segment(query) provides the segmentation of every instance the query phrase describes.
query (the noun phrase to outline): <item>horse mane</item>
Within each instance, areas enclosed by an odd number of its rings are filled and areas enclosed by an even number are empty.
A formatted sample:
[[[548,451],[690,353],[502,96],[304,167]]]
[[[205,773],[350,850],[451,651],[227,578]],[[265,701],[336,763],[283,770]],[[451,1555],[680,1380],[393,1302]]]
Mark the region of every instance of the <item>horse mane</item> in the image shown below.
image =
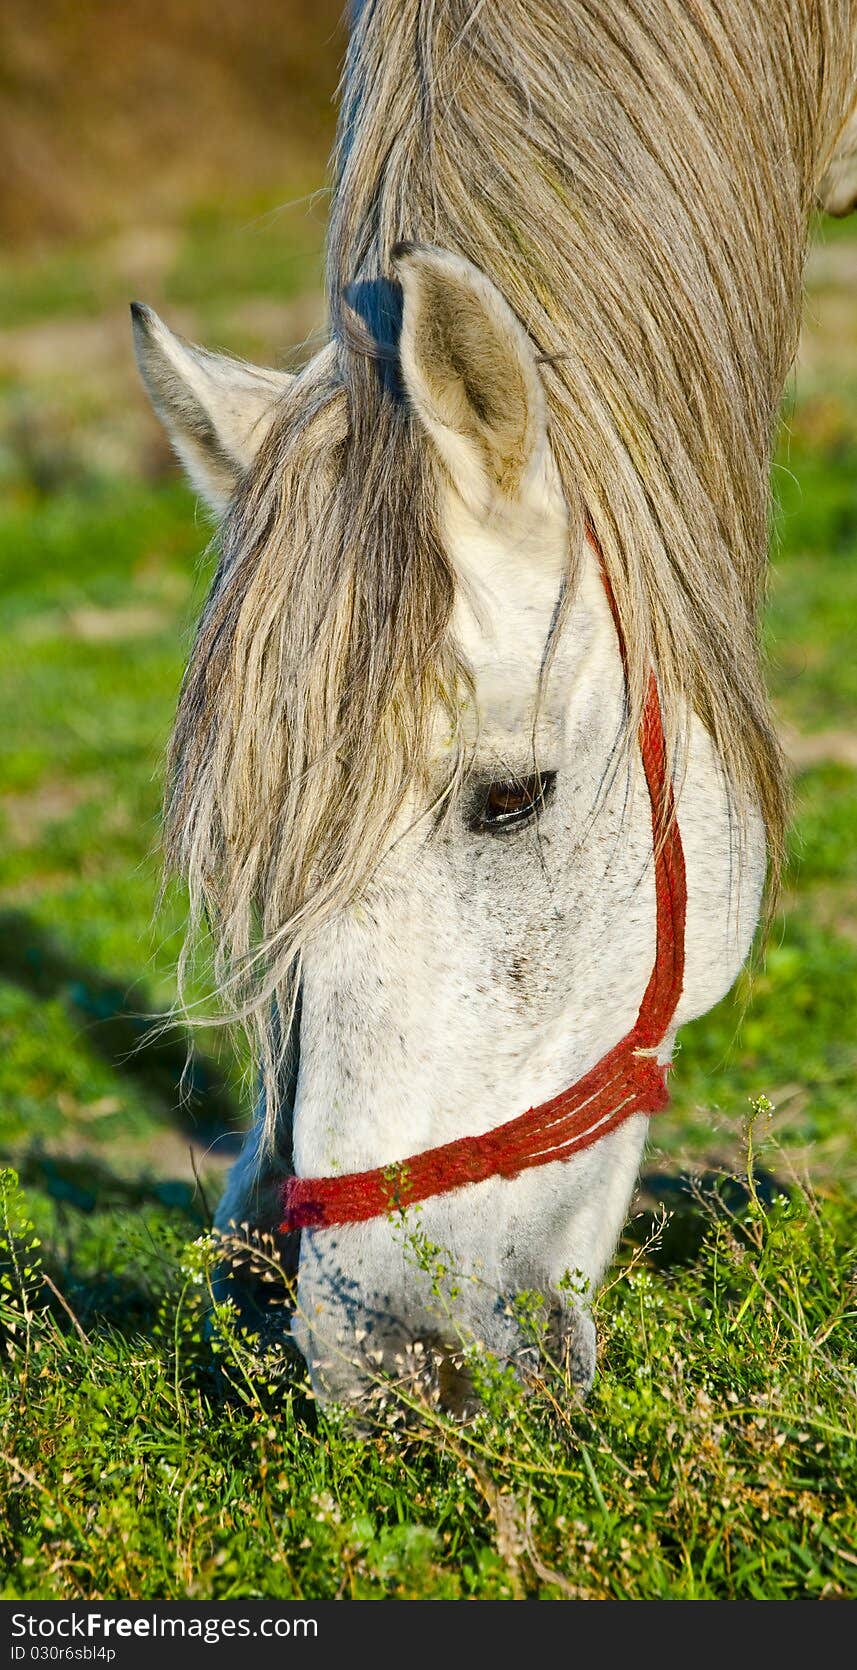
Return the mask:
[[[387,846],[390,827],[429,754],[429,731],[444,710],[451,743],[451,784],[459,766],[460,697],[470,677],[446,631],[453,604],[454,578],[436,526],[436,486],[423,440],[402,400],[384,394],[375,359],[361,354],[345,388],[339,347],[329,344],[298,376],[220,530],[220,559],[184,679],[170,749],[165,827],[167,868],[187,877],[191,924],[179,965],[179,993],[189,1021],[196,1016],[183,997],[201,922],[213,930],[213,978],[226,1018],[250,1026],[267,1093],[271,1137],[288,1025],[271,1026],[272,1004],[287,1019],[296,995],[302,948],[317,926],[357,895]]]
[[[191,658],[174,735],[167,819],[168,857],[190,878],[192,914],[206,913],[215,935],[217,981],[233,1012],[254,1020],[271,1091],[270,997],[288,1004],[306,934],[356,894],[377,860],[420,769],[439,700],[454,732],[465,673],[448,632],[455,583],[436,528],[432,468],[383,349],[374,363],[356,326],[360,298],[395,291],[390,252],[402,239],[437,244],[467,257],[492,277],[544,355],[551,440],[572,514],[587,513],[603,553],[628,650],[628,739],[636,734],[649,664],[657,666],[668,738],[680,755],[691,711],[706,725],[739,807],[755,801],[764,816],[774,878],[780,867],[788,795],[759,660],[758,625],[770,528],[770,467],[777,417],[798,334],[803,268],[813,203],[857,69],[857,5],[851,0],[532,0],[363,0],[355,5],[342,87],[327,265],[332,340],[301,376],[223,528],[221,562]]]

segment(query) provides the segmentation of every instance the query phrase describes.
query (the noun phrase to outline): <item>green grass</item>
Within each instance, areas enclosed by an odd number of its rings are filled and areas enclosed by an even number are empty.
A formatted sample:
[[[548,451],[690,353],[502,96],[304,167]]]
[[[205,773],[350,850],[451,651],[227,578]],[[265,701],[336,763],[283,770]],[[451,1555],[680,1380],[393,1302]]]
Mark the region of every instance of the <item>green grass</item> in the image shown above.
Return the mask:
[[[805,1598],[853,1593],[857,1438],[852,1362],[856,1341],[852,1261],[845,1214],[798,1193],[760,1204],[751,1172],[741,1205],[725,1191],[696,1209],[703,1238],[689,1263],[654,1272],[632,1249],[596,1306],[604,1363],[586,1406],[549,1358],[527,1395],[484,1356],[470,1356],[483,1396],[482,1412],[466,1427],[451,1422],[408,1382],[385,1387],[367,1431],[356,1432],[345,1417],[318,1413],[302,1385],[264,1368],[226,1318],[216,1359],[204,1333],[210,1258],[205,1245],[182,1250],[186,1220],[149,1205],[122,1242],[98,1216],[77,1243],[75,1277],[61,1259],[63,1212],[55,1211],[45,1253],[10,1176],[0,1206],[0,1248],[6,1255],[0,1290],[9,1373],[3,1396],[0,1489],[6,1505],[0,1539],[6,1598],[47,1595],[349,1597]],[[74,1296],[75,1282],[94,1312],[76,1312],[43,1282],[43,1256]],[[527,1312],[534,1340],[541,1338],[536,1305]]]
[[[0,1377],[0,1562],[7,1596],[462,1595],[792,1596],[857,1593],[853,1484],[854,1109],[857,1104],[857,775],[842,744],[857,731],[853,633],[857,596],[857,340],[848,339],[833,384],[825,371],[798,384],[775,482],[779,504],[766,643],[778,712],[815,750],[799,776],[782,913],[755,967],[716,1010],[683,1033],[671,1111],[653,1127],[648,1203],[664,1197],[675,1211],[656,1244],[640,1250],[651,1220],[631,1224],[612,1286],[597,1300],[602,1359],[593,1399],[582,1409],[554,1367],[526,1400],[482,1362],[486,1411],[472,1427],[450,1427],[429,1407],[396,1422],[401,1393],[369,1439],[317,1411],[300,1383],[271,1386],[228,1326],[219,1364],[202,1335],[207,1255],[187,1248],[204,1230],[221,1171],[201,1158],[216,1129],[241,1122],[243,1061],[209,1033],[202,1038],[190,1105],[179,1105],[184,1039],[148,1037],[149,1016],[170,1004],[183,905],[172,898],[155,921],[160,764],[194,616],[204,591],[206,527],[174,477],[145,482],[80,466],[33,479],[22,468],[0,518],[0,1150],[22,1181],[5,1183],[0,1286],[7,1369]],[[314,256],[266,247],[266,228],[234,241],[217,214],[202,211],[182,230],[164,285],[210,320],[234,297],[283,296],[284,261],[304,286]],[[17,323],[97,314],[121,282],[70,253],[40,273],[0,268]],[[758,1197],[747,1187],[746,1113],[765,1094],[776,1109]],[[744,1176],[713,1205],[686,1192],[695,1171]],[[186,1151],[192,1139],[204,1175],[198,1192]],[[823,347],[824,297],[813,303]]]

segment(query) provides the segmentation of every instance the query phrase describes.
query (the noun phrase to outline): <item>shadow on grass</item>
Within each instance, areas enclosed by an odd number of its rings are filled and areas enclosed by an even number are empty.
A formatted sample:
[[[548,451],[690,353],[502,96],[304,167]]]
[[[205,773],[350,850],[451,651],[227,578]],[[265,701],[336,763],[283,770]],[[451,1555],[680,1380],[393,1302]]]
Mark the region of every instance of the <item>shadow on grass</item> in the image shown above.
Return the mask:
[[[61,1329],[66,1329],[72,1314],[84,1328],[105,1327],[125,1336],[149,1332],[156,1320],[161,1295],[175,1280],[177,1257],[182,1246],[210,1223],[210,1204],[200,1189],[185,1181],[120,1177],[98,1157],[49,1156],[37,1145],[15,1158],[15,1173],[40,1224],[41,1263],[47,1279],[35,1308],[48,1307]],[[15,1275],[7,1248],[0,1247],[0,1282],[4,1273]],[[50,1203],[50,1217],[46,1224],[39,1198]]]
[[[35,1147],[16,1157],[15,1168],[23,1187],[38,1190],[63,1207],[85,1215],[95,1212],[137,1212],[149,1205],[182,1214],[188,1221],[188,1234],[211,1222],[210,1204],[201,1192],[199,1185],[184,1180],[118,1176],[98,1158],[88,1155],[82,1158],[46,1154],[41,1147]]]
[[[225,1076],[214,1061],[200,1054],[189,1055],[187,1035],[178,1025],[163,1029],[160,1016],[145,1005],[143,989],[134,981],[122,982],[75,960],[34,919],[22,912],[0,912],[0,977],[44,999],[60,997],[80,1028],[87,1047],[106,1061],[117,1074],[137,1082],[149,1105],[178,1125],[195,1143],[229,1156],[239,1153],[243,1137],[241,1118]]]
[[[698,1257],[713,1217],[725,1214],[740,1219],[750,1202],[750,1190],[746,1180],[732,1174],[713,1170],[691,1173],[673,1173],[652,1170],[641,1173],[637,1195],[637,1210],[627,1223],[623,1236],[623,1243],[637,1248],[651,1242],[646,1259],[654,1267],[664,1270],[693,1264]],[[762,1205],[768,1208],[777,1196],[789,1193],[789,1189],[770,1172],[757,1169],[754,1174],[754,1192]]]

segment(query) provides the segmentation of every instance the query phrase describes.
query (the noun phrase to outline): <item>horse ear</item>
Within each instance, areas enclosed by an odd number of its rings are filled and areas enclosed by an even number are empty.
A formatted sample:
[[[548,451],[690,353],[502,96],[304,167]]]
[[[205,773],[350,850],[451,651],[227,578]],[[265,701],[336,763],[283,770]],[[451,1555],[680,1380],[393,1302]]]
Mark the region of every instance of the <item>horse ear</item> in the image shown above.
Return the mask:
[[[832,215],[843,216],[852,212],[857,206],[857,104],[842,131],[828,168],[820,183],[818,195],[823,208]]]
[[[225,510],[240,476],[248,469],[270,427],[277,405],[294,379],[285,373],[256,367],[239,360],[205,351],[170,331],[152,310],[134,302],[131,309],[137,365],[154,407],[196,490],[217,514]]]
[[[499,501],[523,502],[539,477],[547,450],[545,393],[533,343],[498,289],[484,273],[463,258],[433,247],[401,243],[392,253],[404,295],[400,348],[402,375],[408,396],[434,442],[460,494],[472,508],[484,513]]]

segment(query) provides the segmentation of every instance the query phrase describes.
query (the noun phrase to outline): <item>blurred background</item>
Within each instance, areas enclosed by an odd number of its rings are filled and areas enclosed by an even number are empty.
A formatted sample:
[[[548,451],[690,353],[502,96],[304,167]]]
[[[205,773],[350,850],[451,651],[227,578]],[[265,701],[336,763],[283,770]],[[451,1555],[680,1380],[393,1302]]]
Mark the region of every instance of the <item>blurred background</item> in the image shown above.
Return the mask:
[[[318,294],[326,205],[325,176],[335,117],[333,100],[345,37],[338,23],[342,0],[252,0],[240,8],[220,0],[156,0],[144,9],[123,0],[47,0],[36,9],[24,0],[4,0],[0,92],[0,319],[4,392],[2,467],[5,485],[20,493],[28,478],[41,490],[99,476],[151,477],[167,457],[136,393],[128,348],[127,301],[135,296],[167,309],[179,328],[245,351],[279,358],[321,318]]]
[[[187,1101],[178,1093],[187,1044],[180,1032],[147,1042],[150,1016],[170,1005],[182,910],[176,898],[156,913],[161,762],[192,625],[206,588],[208,526],[181,481],[135,377],[127,301],[145,299],[187,336],[270,363],[283,363],[324,324],[320,282],[335,85],[344,44],[339,0],[152,0],[144,9],[125,0],[5,0],[0,28],[0,1125],[0,1157],[16,1165],[81,1313],[131,1305],[151,1261],[151,1229],[181,1237],[206,1218],[247,1109],[241,1052],[209,1032],[202,1038]],[[673,1111],[653,1128],[648,1190],[667,1194],[677,1173],[735,1162],[750,1098],[766,1094],[775,1106],[773,1169],[807,1172],[818,1190],[857,1177],[853,1136],[857,1082],[857,654],[857,227],[825,221],[815,233],[801,357],[789,393],[775,487],[778,505],[767,634],[772,690],[796,777],[796,814],[785,895],[766,951],[732,997],[682,1037]]]

